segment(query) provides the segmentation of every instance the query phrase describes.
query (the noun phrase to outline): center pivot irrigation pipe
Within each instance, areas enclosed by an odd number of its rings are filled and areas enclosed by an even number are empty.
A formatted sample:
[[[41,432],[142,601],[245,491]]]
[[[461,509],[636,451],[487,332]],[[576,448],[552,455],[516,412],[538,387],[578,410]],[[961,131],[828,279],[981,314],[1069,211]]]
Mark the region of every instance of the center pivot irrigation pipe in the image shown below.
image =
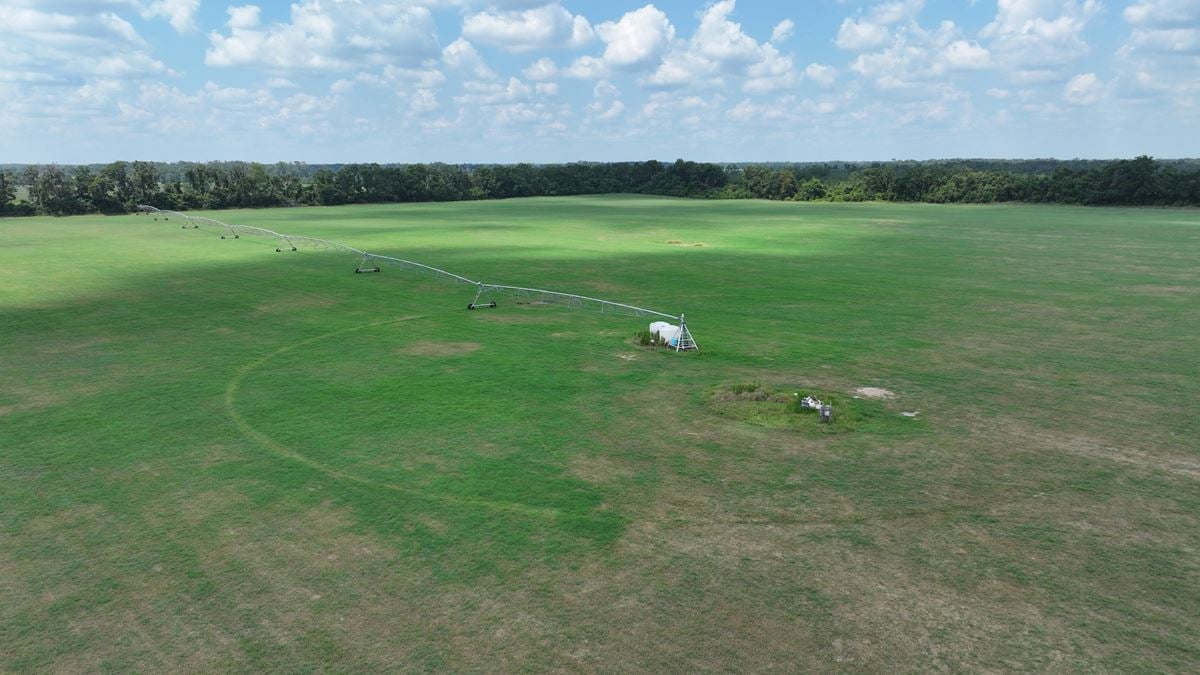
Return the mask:
[[[514,295],[518,303],[562,304],[569,307],[598,309],[601,313],[647,317],[657,317],[679,321],[678,334],[669,342],[675,351],[699,350],[687,327],[684,314],[673,314],[591,297],[548,290],[482,282],[420,263],[395,257],[372,253],[332,241],[299,235],[284,234],[260,227],[231,224],[205,217],[197,216],[147,205],[138,205],[138,211],[166,219],[175,217],[183,220],[182,229],[198,229],[203,226],[220,230],[222,239],[239,239],[242,234],[272,238],[279,242],[275,252],[297,251],[299,245],[315,248],[332,250],[362,257],[354,273],[372,273],[381,271],[380,264],[390,265],[476,288],[475,299],[466,307],[470,310],[497,307],[491,293]]]

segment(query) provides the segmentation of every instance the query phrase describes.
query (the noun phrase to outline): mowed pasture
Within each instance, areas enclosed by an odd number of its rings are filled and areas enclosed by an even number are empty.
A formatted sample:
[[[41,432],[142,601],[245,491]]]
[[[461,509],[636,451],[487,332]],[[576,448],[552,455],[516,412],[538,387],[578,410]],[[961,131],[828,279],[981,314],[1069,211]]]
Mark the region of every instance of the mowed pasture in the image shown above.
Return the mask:
[[[275,243],[132,216],[0,220],[0,671],[359,670],[1194,670],[1200,667],[1200,211],[1046,207],[716,202],[608,196],[207,213],[225,221],[326,238],[491,281],[569,291],[686,314],[702,352],[682,355],[640,348],[630,339],[647,321],[535,305],[466,312],[473,290],[394,270],[356,276],[355,259],[328,252],[274,253]],[[891,390],[880,423],[834,433],[756,424],[716,412],[712,392],[739,383],[852,394],[860,386]]]

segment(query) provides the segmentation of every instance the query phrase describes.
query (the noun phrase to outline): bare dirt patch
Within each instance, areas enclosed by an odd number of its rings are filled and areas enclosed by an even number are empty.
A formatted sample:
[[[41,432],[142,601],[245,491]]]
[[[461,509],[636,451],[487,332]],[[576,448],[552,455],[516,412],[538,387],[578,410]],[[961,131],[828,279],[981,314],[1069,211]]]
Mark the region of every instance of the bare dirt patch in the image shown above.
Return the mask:
[[[1143,295],[1162,296],[1173,296],[1200,293],[1200,287],[1192,287],[1176,285],[1166,285],[1144,284],[1131,287],[1132,292]]]
[[[629,289],[626,285],[602,281],[603,280],[589,280],[589,285],[597,291],[605,293],[622,293]]]
[[[633,475],[633,470],[629,467],[622,464],[619,460],[602,456],[587,457],[583,456],[577,456],[571,460],[570,473],[593,484],[602,484]]]
[[[258,312],[271,314],[289,312],[297,309],[330,307],[340,304],[339,300],[309,293],[300,293],[274,299],[258,304],[255,308]]]
[[[35,390],[26,386],[18,385],[8,386],[8,393],[17,398],[16,402],[0,406],[0,416],[24,412],[46,409],[62,405],[67,402],[68,398],[57,392]],[[6,382],[0,382],[0,386],[6,385]]]
[[[1163,449],[1151,451],[1108,442],[1082,434],[1033,428],[1015,420],[979,420],[975,422],[975,428],[989,433],[1000,434],[1009,439],[1020,439],[1022,447],[1043,449],[1091,459],[1119,463],[1145,470],[1154,471],[1200,480],[1200,461],[1182,454]]]
[[[697,248],[708,247],[708,244],[701,242],[687,242],[679,240],[669,240],[662,243],[673,246],[686,247],[692,247]]]
[[[482,347],[479,343],[471,342],[437,342],[428,341],[413,343],[397,350],[397,354],[412,356],[439,357],[441,358],[468,354],[477,351]]]
[[[1040,434],[1048,445],[1056,450],[1079,456],[1127,464],[1200,480],[1200,462],[1189,457],[1156,453],[1134,448],[1117,446],[1078,434],[1049,431]]]
[[[481,320],[507,324],[538,324],[547,323],[553,320],[533,312],[523,313],[518,313],[511,311],[512,307],[527,308],[537,306],[531,303],[514,303],[510,304],[500,303],[508,307],[510,311],[484,310],[478,314]]]
[[[865,398],[876,399],[891,399],[895,397],[895,394],[889,390],[883,388],[873,387],[860,387],[854,390],[854,393]]]

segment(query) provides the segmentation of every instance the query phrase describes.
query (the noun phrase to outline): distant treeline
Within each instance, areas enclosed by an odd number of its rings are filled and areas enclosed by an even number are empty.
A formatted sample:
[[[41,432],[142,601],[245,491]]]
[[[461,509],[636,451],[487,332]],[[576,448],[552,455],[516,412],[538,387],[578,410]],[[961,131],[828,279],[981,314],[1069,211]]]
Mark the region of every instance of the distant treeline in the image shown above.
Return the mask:
[[[1145,155],[1131,160],[1099,161],[1009,160],[971,160],[915,162],[728,165],[683,161],[536,165],[354,164],[318,166],[282,163],[270,165],[239,162],[181,163],[117,162],[101,166],[25,166],[0,169],[0,215],[123,213],[142,203],[177,210],[401,202],[480,200],[516,197],[624,193],[719,199],[761,199],[803,201],[872,201],[958,203],[1026,202],[1089,205],[1169,206],[1200,205],[1200,162],[1193,160],[1157,161]]]

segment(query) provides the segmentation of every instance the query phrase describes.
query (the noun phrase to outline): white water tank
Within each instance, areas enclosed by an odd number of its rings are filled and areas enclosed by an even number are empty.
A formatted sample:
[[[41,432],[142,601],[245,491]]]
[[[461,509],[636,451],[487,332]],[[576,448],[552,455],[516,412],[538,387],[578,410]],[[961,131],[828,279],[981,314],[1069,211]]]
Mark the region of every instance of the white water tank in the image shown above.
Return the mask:
[[[665,338],[666,338],[678,331],[678,328],[667,322],[663,321],[654,321],[649,326],[650,333],[654,334],[656,333]],[[672,328],[675,332],[670,332]]]

